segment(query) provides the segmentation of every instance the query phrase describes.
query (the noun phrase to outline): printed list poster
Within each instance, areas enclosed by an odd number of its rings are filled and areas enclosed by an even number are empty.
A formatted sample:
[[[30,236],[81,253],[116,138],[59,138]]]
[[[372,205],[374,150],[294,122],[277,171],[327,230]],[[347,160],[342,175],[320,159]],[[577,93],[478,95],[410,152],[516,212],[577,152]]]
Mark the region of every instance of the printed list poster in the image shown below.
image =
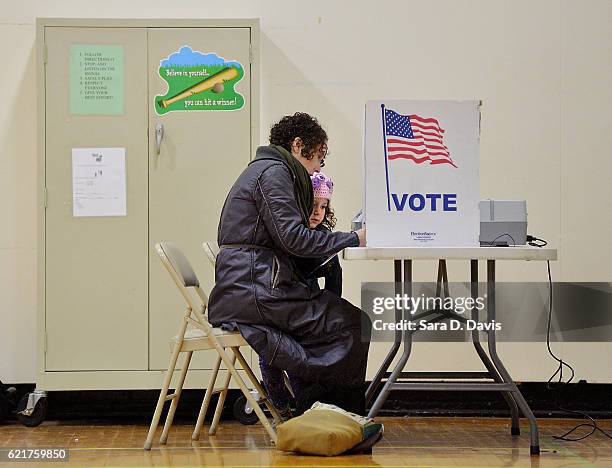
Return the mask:
[[[126,216],[127,212],[126,205],[126,185],[125,148],[72,148],[73,207],[73,217]]]
[[[120,45],[71,45],[70,50],[70,110],[72,114],[89,115],[120,115],[124,113],[124,48]]]

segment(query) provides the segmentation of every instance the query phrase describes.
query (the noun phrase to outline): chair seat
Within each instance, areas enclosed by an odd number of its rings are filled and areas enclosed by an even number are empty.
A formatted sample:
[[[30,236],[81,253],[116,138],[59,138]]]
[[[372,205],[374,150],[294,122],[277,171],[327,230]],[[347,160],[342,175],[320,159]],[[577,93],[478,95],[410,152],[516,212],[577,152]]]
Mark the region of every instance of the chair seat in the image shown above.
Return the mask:
[[[205,350],[214,348],[213,343],[204,331],[195,327],[186,331],[180,351],[183,352]],[[248,346],[248,344],[239,332],[232,332],[224,330],[221,328],[215,327],[213,330],[214,335],[223,347],[233,347]],[[177,335],[170,340],[170,348],[172,352],[178,341]]]

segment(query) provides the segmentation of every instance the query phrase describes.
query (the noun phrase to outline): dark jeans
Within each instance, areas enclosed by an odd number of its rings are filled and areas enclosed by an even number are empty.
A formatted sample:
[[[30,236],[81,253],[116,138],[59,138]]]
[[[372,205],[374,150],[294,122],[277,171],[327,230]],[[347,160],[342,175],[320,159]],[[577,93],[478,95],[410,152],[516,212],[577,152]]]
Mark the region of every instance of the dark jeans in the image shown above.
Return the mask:
[[[264,387],[269,397],[273,404],[279,411],[283,411],[291,406],[291,395],[285,384],[283,376],[283,371],[268,365],[260,356],[259,363]],[[288,372],[287,373],[291,387],[298,402],[299,396],[302,392],[302,388],[303,384],[300,378]]]
[[[299,415],[306,411],[317,401],[335,405],[347,411],[365,416],[365,388],[361,386],[356,388],[342,387],[327,388],[321,384],[305,382],[295,375],[287,373],[293,391],[295,395],[296,408],[295,415]],[[291,406],[291,395],[285,384],[282,371],[268,365],[260,356],[259,363],[264,387],[274,406],[280,411],[284,411]]]

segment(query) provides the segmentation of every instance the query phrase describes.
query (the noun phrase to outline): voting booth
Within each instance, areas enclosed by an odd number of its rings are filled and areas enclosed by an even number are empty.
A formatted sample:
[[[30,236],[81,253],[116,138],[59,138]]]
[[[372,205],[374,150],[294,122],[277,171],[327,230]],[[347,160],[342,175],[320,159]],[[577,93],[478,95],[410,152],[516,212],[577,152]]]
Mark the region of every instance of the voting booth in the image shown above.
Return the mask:
[[[477,246],[479,235],[479,157],[480,101],[399,101],[368,101],[365,111],[365,217],[368,247],[455,246]]]

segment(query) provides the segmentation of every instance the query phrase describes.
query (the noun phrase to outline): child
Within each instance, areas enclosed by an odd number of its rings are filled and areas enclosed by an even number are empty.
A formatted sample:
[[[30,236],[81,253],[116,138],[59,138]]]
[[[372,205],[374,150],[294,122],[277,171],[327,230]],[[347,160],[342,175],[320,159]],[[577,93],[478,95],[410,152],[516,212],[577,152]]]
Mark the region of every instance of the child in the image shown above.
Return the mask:
[[[295,259],[296,265],[313,292],[318,292],[320,289],[317,279],[323,277],[325,280],[325,289],[339,296],[342,296],[342,270],[337,254],[330,258],[303,258]],[[332,231],[336,224],[336,219],[330,203],[333,192],[333,181],[323,173],[319,172],[315,172],[311,177],[314,195],[314,202],[313,211],[309,220],[309,226],[311,229]]]
[[[321,291],[318,282],[319,277],[325,277],[325,289],[340,296],[342,292],[342,271],[338,257],[334,255],[332,259],[324,258],[293,258],[294,262],[303,279],[314,293]],[[331,179],[322,173],[315,172],[311,177],[314,195],[314,201],[313,210],[309,220],[309,228],[320,230],[331,230],[335,227],[336,221],[333,211],[330,206],[330,201],[333,191],[333,183]],[[282,370],[269,366],[260,356],[259,363],[264,385],[269,397],[283,420],[290,419],[293,415],[290,408],[290,395],[285,383]],[[299,377],[287,373],[294,395],[299,394],[302,386]]]

